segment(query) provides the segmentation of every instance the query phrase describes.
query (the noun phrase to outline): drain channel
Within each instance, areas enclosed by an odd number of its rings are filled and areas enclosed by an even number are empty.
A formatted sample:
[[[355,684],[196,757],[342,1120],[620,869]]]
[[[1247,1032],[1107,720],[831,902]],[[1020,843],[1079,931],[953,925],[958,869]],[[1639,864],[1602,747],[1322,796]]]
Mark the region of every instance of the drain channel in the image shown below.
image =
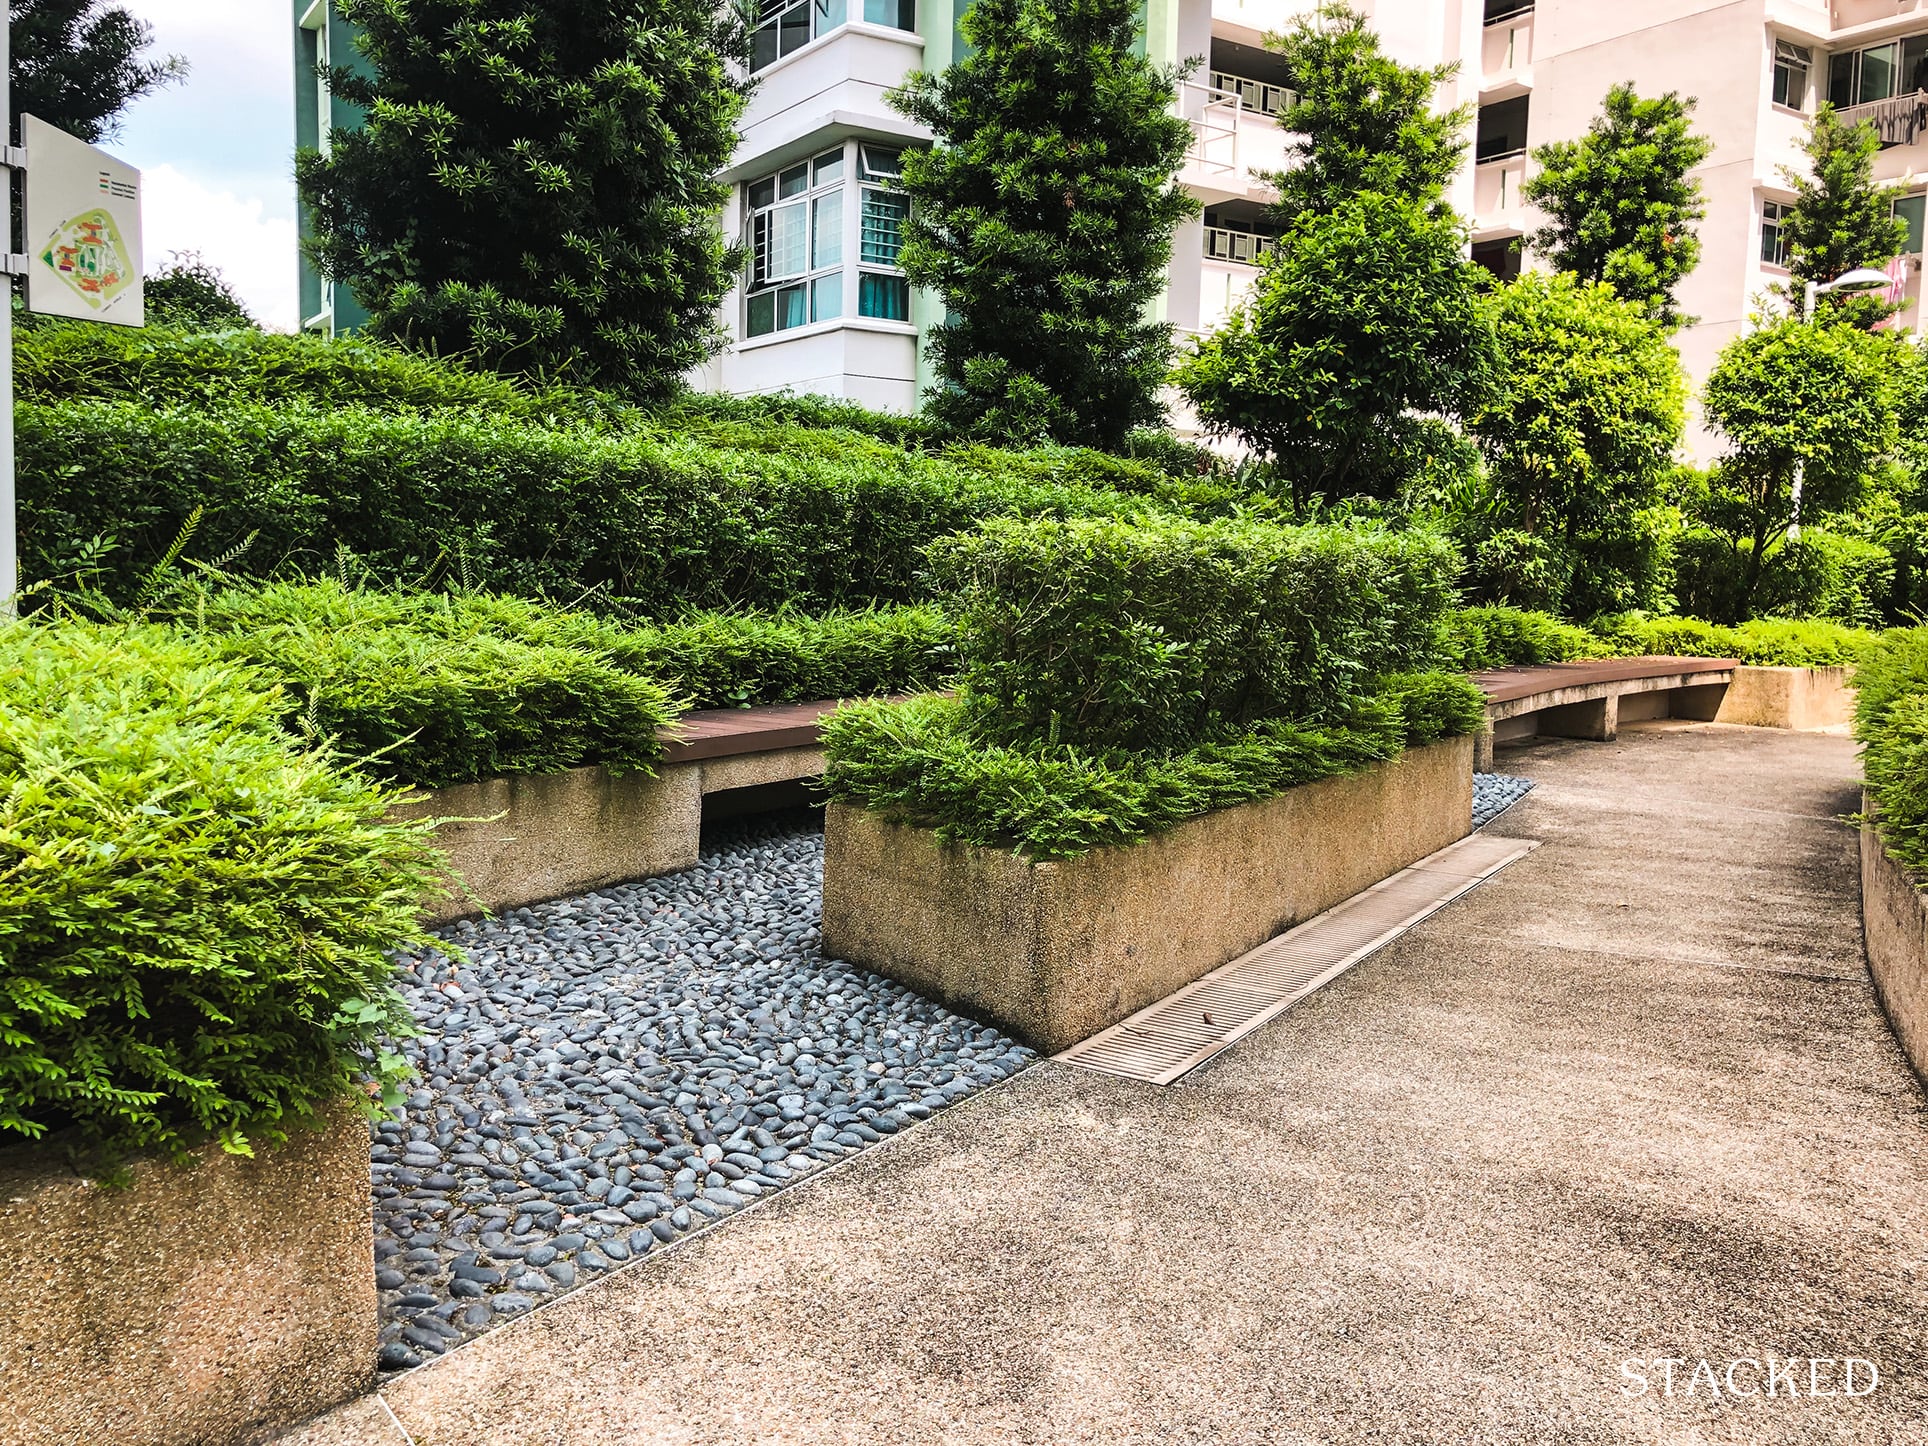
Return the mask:
[[[1270,1020],[1495,873],[1540,846],[1536,841],[1473,834],[1384,880],[1056,1056],[1059,1061],[1158,1085],[1171,1083]]]

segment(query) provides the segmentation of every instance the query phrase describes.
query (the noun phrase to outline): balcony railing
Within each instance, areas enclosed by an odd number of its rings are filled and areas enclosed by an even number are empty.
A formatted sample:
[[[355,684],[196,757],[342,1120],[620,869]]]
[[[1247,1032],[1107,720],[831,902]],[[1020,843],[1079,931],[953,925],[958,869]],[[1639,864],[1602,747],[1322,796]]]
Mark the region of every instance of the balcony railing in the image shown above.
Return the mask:
[[[1230,73],[1214,71],[1209,76],[1210,86],[1215,90],[1234,94],[1246,109],[1276,118],[1286,109],[1297,102],[1297,93],[1284,86],[1258,81]]]
[[[1885,99],[1841,108],[1836,112],[1843,123],[1852,126],[1864,121],[1872,123],[1883,147],[1914,144],[1928,128],[1928,91],[1917,91]]]
[[[1537,0],[1497,0],[1497,3],[1489,3],[1485,10],[1484,23],[1489,26],[1499,24],[1534,11]]]
[[[1254,265],[1260,264],[1262,258],[1273,250],[1275,243],[1274,238],[1229,228],[1207,227],[1204,233],[1204,254],[1206,259]]]

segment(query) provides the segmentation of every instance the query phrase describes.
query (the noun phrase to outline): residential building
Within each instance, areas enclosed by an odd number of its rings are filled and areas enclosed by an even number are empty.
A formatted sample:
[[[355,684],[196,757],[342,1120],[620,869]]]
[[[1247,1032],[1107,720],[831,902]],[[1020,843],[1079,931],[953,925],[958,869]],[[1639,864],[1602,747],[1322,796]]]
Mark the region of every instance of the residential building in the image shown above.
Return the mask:
[[[1807,119],[1822,98],[1876,123],[1884,139],[1877,176],[1908,182],[1909,251],[1896,268],[1903,325],[1919,321],[1924,182],[1928,182],[1928,0],[1440,0],[1361,0],[1388,51],[1407,64],[1459,64],[1439,103],[1477,107],[1472,152],[1448,199],[1471,221],[1474,258],[1505,274],[1521,265],[1520,240],[1537,222],[1521,195],[1534,146],[1583,134],[1611,83],[1631,79],[1645,95],[1674,89],[1697,98],[1696,124],[1715,144],[1698,175],[1708,200],[1701,264],[1680,289],[1683,309],[1698,320],[1677,338],[1690,374],[1698,381],[1786,272],[1778,227]],[[896,266],[906,201],[890,187],[902,150],[931,140],[890,106],[885,95],[915,69],[942,69],[961,49],[958,20],[967,0],[763,0],[753,63],[757,84],[731,166],[724,227],[752,256],[746,276],[722,304],[731,343],[694,377],[702,387],[744,394],[792,388],[908,411],[931,380],[920,337],[942,314],[937,299],[908,287]],[[1161,314],[1185,334],[1211,330],[1246,292],[1271,241],[1264,173],[1283,164],[1285,140],[1277,121],[1289,80],[1263,38],[1312,8],[1315,0],[1145,0],[1145,49],[1160,62],[1196,61],[1174,101],[1194,131],[1181,179],[1204,209],[1178,236]],[[314,0],[298,21],[307,55],[332,37],[326,0]],[[304,312],[346,324],[350,300],[310,305],[304,281]],[[304,80],[315,107],[333,103]]]

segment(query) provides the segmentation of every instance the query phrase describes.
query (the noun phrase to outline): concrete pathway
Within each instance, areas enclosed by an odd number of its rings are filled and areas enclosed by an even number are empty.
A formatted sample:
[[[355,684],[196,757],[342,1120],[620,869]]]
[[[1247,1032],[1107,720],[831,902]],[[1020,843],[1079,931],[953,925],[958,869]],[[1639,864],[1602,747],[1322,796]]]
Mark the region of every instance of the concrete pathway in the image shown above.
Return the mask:
[[[1551,743],[1501,757],[1540,786],[1494,827],[1547,845],[1172,1089],[1156,1090],[1048,1063],[713,1231],[461,1348],[298,1437],[303,1446],[657,1443],[1523,1443],[1920,1443],[1928,1439],[1928,1108],[1880,1019],[1861,960],[1853,834],[1836,819],[1857,805],[1853,748],[1845,739],[1710,726],[1650,725],[1613,744]],[[1779,1366],[1775,1398],[1712,1396],[1696,1362],[1800,1357],[1797,1398]],[[1809,1385],[1840,1392],[1842,1356],[1875,1361],[1882,1384],[1861,1398],[1809,1397]],[[1639,1396],[1621,1363],[1682,1357],[1671,1398],[1656,1364]],[[1741,1365],[1741,1391],[1769,1384]]]

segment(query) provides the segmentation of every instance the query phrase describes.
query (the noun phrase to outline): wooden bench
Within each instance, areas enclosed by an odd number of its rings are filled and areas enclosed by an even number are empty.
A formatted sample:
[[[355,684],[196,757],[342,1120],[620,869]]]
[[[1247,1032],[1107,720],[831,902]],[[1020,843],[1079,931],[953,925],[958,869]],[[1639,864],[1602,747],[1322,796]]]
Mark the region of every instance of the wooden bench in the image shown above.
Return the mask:
[[[1546,736],[1612,741],[1620,723],[1673,717],[1713,722],[1740,667],[1739,660],[1652,656],[1498,668],[1475,675],[1474,681],[1487,696],[1486,726],[1476,750],[1476,771],[1491,771],[1494,743]]]

